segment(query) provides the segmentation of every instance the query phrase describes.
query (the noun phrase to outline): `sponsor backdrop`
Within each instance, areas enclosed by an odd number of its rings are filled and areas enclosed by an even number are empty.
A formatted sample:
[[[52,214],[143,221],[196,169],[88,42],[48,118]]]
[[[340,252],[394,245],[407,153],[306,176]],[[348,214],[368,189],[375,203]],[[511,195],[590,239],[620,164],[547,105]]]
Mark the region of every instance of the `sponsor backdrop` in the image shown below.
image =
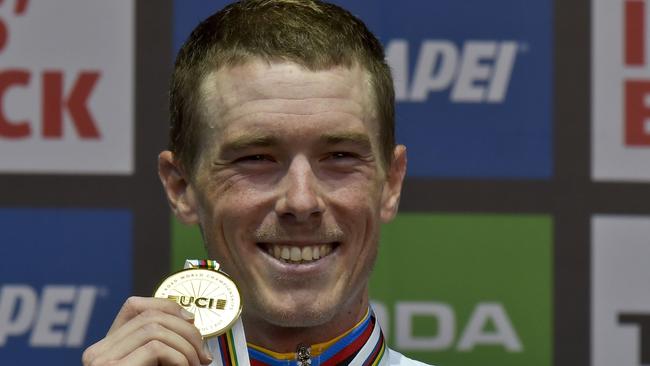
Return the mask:
[[[648,38],[645,25],[650,9],[644,0],[628,0],[615,2],[604,0],[596,0],[593,9],[593,77],[592,102],[593,123],[592,148],[594,157],[592,175],[596,180],[617,181],[650,181],[650,170],[647,163],[650,156],[650,75],[648,52]]]
[[[646,23],[650,10],[646,0],[496,1],[335,0],[366,21],[384,44],[396,81],[398,139],[409,147],[409,170],[398,219],[383,228],[380,254],[371,284],[373,303],[391,345],[409,356],[438,365],[604,365],[639,366],[650,364],[650,299],[648,295],[650,248],[650,164],[650,50]],[[103,337],[122,302],[131,294],[148,296],[162,275],[179,268],[186,257],[204,257],[199,231],[171,219],[156,174],[156,155],[167,144],[166,84],[175,51],[199,21],[227,1],[183,0],[0,0],[0,259],[0,355],[3,365],[30,365],[47,360],[53,364],[76,364],[84,348]]]
[[[597,215],[592,220],[593,242],[592,246],[593,300],[592,306],[593,346],[592,350],[594,365],[650,365],[650,292],[646,289],[650,281],[650,272],[647,268],[650,255],[650,216],[617,216]]]
[[[4,107],[0,116],[0,170],[7,172],[44,173],[127,174],[133,173],[133,83],[134,5],[129,1],[80,1],[76,0],[34,1],[6,1],[0,10],[3,17],[3,29],[0,33],[1,70],[0,75],[0,93]]]
[[[171,5],[156,1],[102,0],[2,0],[0,6],[0,261],[0,365],[79,365],[82,350],[105,335],[125,299],[132,294],[149,294],[156,281],[168,272],[169,216],[155,177],[156,155],[165,145],[165,81],[171,55]]]
[[[85,344],[87,339],[95,339],[103,335],[112,322],[113,316],[119,309],[125,297],[131,293],[131,274],[132,214],[128,210],[82,209],[37,209],[8,208],[0,210],[0,228],[3,244],[0,248],[0,256],[4,262],[0,269],[0,355],[6,365],[13,364],[35,365],[47,360],[52,364],[69,365],[79,363],[79,348]]]

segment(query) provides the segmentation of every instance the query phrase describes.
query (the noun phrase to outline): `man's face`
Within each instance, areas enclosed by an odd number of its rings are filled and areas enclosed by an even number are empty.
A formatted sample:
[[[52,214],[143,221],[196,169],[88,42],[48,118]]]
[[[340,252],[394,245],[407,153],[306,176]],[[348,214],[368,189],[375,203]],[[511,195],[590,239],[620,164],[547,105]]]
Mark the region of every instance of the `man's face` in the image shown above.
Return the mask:
[[[314,73],[292,63],[268,63],[252,61],[240,66],[221,69],[208,76],[202,85],[207,125],[201,139],[201,150],[195,175],[187,187],[188,215],[179,214],[187,222],[199,221],[209,253],[236,282],[242,291],[245,318],[250,321],[260,321],[288,327],[321,325],[347,312],[364,311],[367,304],[367,283],[377,252],[380,223],[391,220],[395,213],[405,167],[405,154],[403,146],[398,146],[390,169],[381,161],[377,122],[367,75],[362,69],[340,67]]]

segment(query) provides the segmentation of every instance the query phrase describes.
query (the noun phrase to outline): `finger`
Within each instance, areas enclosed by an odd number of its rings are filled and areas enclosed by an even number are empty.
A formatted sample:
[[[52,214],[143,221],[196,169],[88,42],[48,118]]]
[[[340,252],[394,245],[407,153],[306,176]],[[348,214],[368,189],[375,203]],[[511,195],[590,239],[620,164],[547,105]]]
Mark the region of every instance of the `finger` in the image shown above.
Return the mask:
[[[196,365],[189,362],[180,351],[178,351],[159,341],[154,340],[139,348],[134,352],[125,357],[118,362],[117,365],[124,365],[161,366],[168,366],[172,365],[177,366],[183,366]]]
[[[110,354],[112,359],[119,359],[124,357],[128,353],[158,336],[166,335],[167,332],[172,333],[175,337],[158,338],[173,347],[176,344],[183,345],[183,353],[189,357],[198,357],[204,363],[209,363],[210,359],[210,354],[204,351],[202,339],[198,329],[193,325],[175,316],[153,310],[148,310],[140,314],[105,338],[100,346],[100,352],[106,354]],[[141,335],[144,329],[145,336]]]
[[[178,334],[157,323],[150,323],[138,329],[127,338],[123,338],[107,351],[105,356],[109,359],[115,360],[125,358],[131,353],[135,352],[138,348],[145,347],[151,342],[155,341],[160,342],[181,353],[185,359],[189,361],[191,365],[197,365],[201,363],[200,356],[202,349],[197,350],[190,342]],[[204,361],[208,361],[204,357]]]
[[[179,305],[176,302],[164,299],[141,297],[134,297],[127,299],[115,319],[107,334],[108,335],[121,327],[130,320],[134,318],[143,312],[149,310],[157,310],[161,312],[180,317],[193,322],[193,315],[184,309]]]

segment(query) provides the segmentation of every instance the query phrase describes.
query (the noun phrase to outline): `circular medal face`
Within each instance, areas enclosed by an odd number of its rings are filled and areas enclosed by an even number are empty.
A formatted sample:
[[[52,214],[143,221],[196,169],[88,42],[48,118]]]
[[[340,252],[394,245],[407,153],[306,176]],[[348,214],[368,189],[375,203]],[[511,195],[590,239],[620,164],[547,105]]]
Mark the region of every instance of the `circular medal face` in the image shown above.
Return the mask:
[[[195,315],[194,323],[204,338],[219,335],[228,330],[235,322],[241,313],[242,307],[241,299],[236,284],[226,275],[222,272],[214,270],[201,268],[189,268],[172,274],[163,281],[154,293],[154,297],[173,300]]]

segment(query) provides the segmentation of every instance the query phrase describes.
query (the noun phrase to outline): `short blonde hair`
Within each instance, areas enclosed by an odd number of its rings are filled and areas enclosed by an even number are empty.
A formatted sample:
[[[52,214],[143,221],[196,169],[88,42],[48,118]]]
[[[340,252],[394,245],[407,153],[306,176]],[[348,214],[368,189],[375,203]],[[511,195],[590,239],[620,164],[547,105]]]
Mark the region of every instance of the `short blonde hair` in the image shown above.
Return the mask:
[[[269,61],[290,61],[314,71],[339,66],[351,67],[358,64],[369,73],[379,124],[379,135],[382,160],[386,166],[390,164],[395,145],[394,120],[394,94],[393,83],[382,45],[360,20],[344,9],[332,4],[316,0],[244,0],[229,5],[206,19],[196,27],[178,53],[170,87],[170,149],[188,173],[192,174],[197,159],[201,124],[202,98],[200,94],[200,84],[209,73],[225,66],[235,66],[255,58]]]

